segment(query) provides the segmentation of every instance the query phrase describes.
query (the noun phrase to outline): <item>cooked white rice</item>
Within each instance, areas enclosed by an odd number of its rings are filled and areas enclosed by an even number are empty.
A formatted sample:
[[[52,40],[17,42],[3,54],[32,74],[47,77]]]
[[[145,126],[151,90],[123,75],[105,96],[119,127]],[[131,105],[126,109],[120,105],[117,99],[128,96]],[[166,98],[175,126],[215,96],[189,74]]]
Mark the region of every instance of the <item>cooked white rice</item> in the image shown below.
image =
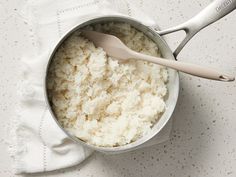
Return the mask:
[[[53,110],[62,126],[75,136],[84,141],[90,144],[107,147],[124,145],[137,140],[144,135],[149,132],[154,123],[156,123],[165,109],[164,97],[167,93],[166,83],[168,80],[168,74],[166,68],[147,62],[130,60],[124,63],[119,63],[119,61],[106,55],[102,48],[95,47],[92,42],[80,36],[79,32],[76,32],[66,40],[56,53],[52,63],[50,66],[47,87]],[[119,23],[107,23],[109,24],[97,25],[87,28],[100,31],[116,35],[130,48],[139,52],[154,56],[161,56],[155,43],[139,31],[127,24]]]

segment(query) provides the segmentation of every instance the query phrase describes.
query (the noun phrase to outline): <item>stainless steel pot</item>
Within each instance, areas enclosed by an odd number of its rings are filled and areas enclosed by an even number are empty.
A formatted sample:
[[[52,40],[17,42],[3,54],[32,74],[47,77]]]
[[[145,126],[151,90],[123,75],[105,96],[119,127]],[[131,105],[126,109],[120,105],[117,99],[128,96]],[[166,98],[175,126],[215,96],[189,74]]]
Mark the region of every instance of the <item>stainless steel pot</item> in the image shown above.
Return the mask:
[[[83,23],[79,24],[68,32],[62,38],[55,47],[49,59],[47,70],[45,77],[45,95],[47,102],[49,108],[52,116],[58,125],[70,138],[76,142],[86,146],[95,150],[107,153],[119,153],[129,151],[136,149],[157,135],[170,119],[176,105],[179,91],[179,76],[177,71],[168,68],[169,76],[169,81],[167,85],[169,94],[165,101],[167,106],[165,111],[158,122],[155,124],[149,133],[136,141],[126,145],[117,147],[99,147],[90,145],[68,133],[60,124],[57,119],[51,107],[48,97],[46,86],[47,74],[50,64],[54,57],[55,53],[61,44],[74,32],[88,25],[96,24],[100,23],[117,22],[121,22],[129,24],[140,31],[141,31],[155,42],[158,46],[161,53],[163,57],[171,60],[175,60],[177,56],[182,49],[191,38],[199,31],[208,25],[219,19],[232,11],[236,8],[236,0],[216,0],[196,16],[190,20],[182,24],[172,28],[162,31],[157,31],[151,27],[146,26],[137,20],[129,17],[123,16],[106,16],[98,17],[93,19],[87,20]],[[186,36],[177,48],[173,54],[171,50],[161,35],[168,34],[179,30],[183,30],[186,32]]]

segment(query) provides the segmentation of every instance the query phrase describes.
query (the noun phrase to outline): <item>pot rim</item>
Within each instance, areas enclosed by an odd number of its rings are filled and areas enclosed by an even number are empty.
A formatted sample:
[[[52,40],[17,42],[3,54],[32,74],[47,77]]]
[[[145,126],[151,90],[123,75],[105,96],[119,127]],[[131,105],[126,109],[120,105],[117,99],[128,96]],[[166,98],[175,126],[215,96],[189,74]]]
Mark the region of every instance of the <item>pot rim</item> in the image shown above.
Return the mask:
[[[64,129],[57,119],[51,107],[51,106],[50,102],[48,98],[47,83],[47,75],[51,62],[52,61],[57,50],[62,43],[73,33],[82,27],[86,26],[93,23],[98,23],[100,19],[101,20],[107,21],[107,22],[115,20],[118,22],[122,22],[127,23],[126,21],[130,21],[128,23],[132,26],[137,29],[137,27],[133,26],[131,22],[136,24],[141,27],[145,28],[151,35],[156,36],[157,36],[162,43],[158,43],[158,45],[163,45],[169,55],[170,59],[176,60],[171,50],[168,45],[163,38],[156,31],[156,30],[151,27],[145,25],[141,22],[133,18],[122,15],[108,15],[104,16],[100,16],[95,18],[86,19],[81,23],[73,27],[62,36],[53,48],[53,49],[50,53],[49,59],[47,63],[44,79],[44,94],[49,111],[55,121],[60,128],[67,136],[75,142],[95,150],[107,153],[120,153],[130,151],[136,149],[151,139],[159,133],[171,118],[177,103],[179,92],[179,76],[178,72],[174,70],[168,69],[168,71],[170,70],[175,73],[175,87],[176,87],[174,102],[171,109],[170,108],[166,119],[162,124],[162,125],[159,124],[159,126],[155,132],[149,133],[148,133],[142,137],[135,141],[125,145],[114,147],[102,147],[89,144],[76,137],[72,135],[66,130]],[[161,115],[161,116],[157,122],[156,122],[152,128],[153,129],[160,121],[162,119],[163,115]],[[148,35],[141,30],[140,29],[144,34]],[[165,111],[163,114],[165,114],[166,110]],[[162,52],[161,53],[163,56]]]

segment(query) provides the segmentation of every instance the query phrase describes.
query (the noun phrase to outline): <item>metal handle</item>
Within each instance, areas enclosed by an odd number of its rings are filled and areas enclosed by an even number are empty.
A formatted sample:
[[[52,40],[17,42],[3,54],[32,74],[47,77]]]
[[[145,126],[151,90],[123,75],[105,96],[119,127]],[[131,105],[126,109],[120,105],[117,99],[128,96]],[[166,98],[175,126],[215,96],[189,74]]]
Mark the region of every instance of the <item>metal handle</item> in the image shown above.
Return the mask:
[[[215,0],[198,14],[189,20],[181,24],[171,28],[161,31],[157,31],[158,35],[163,35],[171,33],[178,31],[183,30],[185,31],[186,35],[182,42],[179,45],[174,52],[174,56],[177,57],[177,56],[190,39],[198,32],[202,29],[218,20],[231,12],[236,9],[236,0]]]

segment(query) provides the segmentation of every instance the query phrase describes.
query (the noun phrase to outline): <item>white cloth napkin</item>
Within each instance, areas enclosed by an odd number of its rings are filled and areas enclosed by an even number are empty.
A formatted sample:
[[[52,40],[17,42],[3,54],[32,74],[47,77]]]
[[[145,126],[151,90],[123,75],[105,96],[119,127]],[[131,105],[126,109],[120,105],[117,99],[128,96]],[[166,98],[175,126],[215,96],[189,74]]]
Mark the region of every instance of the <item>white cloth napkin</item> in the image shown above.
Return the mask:
[[[16,173],[31,173],[49,171],[72,166],[78,164],[91,154],[93,151],[87,148],[77,144],[70,140],[57,125],[51,116],[45,102],[43,90],[43,82],[46,66],[50,52],[53,47],[62,35],[72,27],[90,18],[103,15],[118,14],[122,14],[136,18],[140,20],[145,24],[149,26],[156,26],[155,22],[139,10],[127,0],[120,0],[122,1],[112,0],[108,1],[104,0],[68,0],[64,1],[58,0],[29,0],[22,10],[22,16],[28,24],[32,26],[33,30],[31,35],[32,43],[36,48],[37,53],[33,56],[28,56],[22,59],[22,78],[19,84],[20,103],[17,116],[13,123],[12,132],[11,152],[14,159]],[[171,120],[158,136],[144,146],[156,144],[167,140],[169,136],[171,128]]]

